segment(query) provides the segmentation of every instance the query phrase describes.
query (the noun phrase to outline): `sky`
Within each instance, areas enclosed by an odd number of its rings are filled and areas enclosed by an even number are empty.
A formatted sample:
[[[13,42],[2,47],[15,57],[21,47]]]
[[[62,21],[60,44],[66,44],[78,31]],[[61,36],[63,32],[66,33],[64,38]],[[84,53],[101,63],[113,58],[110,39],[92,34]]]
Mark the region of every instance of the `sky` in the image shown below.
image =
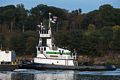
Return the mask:
[[[65,9],[71,11],[76,9],[80,9],[78,8],[82,9],[82,12],[85,13],[98,9],[99,9],[99,6],[106,4],[110,4],[115,8],[120,8],[120,0],[0,0],[0,6],[12,5],[21,4],[21,3],[24,4],[25,8],[27,9],[31,9],[33,7],[37,6],[39,4],[44,4],[49,6],[53,6]]]

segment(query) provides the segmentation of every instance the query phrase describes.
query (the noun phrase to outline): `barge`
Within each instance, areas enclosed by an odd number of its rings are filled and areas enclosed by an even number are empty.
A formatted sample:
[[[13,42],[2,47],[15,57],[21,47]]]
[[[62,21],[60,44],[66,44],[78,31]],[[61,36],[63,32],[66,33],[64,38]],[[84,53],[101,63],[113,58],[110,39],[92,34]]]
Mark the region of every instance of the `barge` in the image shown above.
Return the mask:
[[[6,64],[1,64],[0,67],[0,71],[14,71],[14,70],[19,68],[19,65]]]
[[[0,49],[0,71],[12,71],[19,68],[19,65],[15,64],[16,56],[14,51],[10,51],[8,50],[2,51],[2,49]]]

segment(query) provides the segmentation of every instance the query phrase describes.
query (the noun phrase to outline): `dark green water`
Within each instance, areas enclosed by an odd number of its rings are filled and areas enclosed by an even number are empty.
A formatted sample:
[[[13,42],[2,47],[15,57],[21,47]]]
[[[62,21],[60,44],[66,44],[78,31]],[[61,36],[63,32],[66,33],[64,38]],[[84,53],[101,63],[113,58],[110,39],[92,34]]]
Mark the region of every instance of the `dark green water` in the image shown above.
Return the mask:
[[[0,80],[120,80],[120,69],[118,69],[115,71],[91,71],[93,72],[89,71],[91,72],[87,71],[81,71],[83,72],[79,71],[72,71],[56,70],[46,70],[42,71],[32,70],[28,70],[22,69],[24,70],[16,70],[11,72],[9,71],[4,71],[0,72]]]

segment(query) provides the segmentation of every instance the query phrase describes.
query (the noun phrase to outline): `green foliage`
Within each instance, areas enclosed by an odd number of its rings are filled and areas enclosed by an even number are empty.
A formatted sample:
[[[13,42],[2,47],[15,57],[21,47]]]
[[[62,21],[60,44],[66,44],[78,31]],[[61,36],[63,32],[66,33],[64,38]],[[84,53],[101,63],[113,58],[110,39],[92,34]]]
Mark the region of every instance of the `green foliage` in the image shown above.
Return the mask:
[[[22,55],[23,52],[25,52],[25,42],[24,38],[20,35],[16,35],[12,37],[10,41],[11,47],[10,49],[13,50],[15,50],[17,54],[18,55]]]
[[[99,7],[99,10],[95,10],[90,12],[86,14],[82,22],[82,27],[83,29],[87,29],[87,26],[90,24],[94,24],[95,25],[97,29],[99,29],[105,26],[109,26],[120,25],[120,21],[119,23],[120,19],[120,13],[119,15],[120,9],[119,8],[117,9],[112,7],[111,5],[107,4],[105,5],[103,5]]]
[[[37,25],[43,22],[45,26],[48,26],[48,14],[50,11],[53,15],[58,17],[56,24],[52,24],[52,31],[54,37],[55,35],[55,43],[57,46],[67,48],[71,50],[76,49],[79,54],[96,55],[103,55],[112,51],[113,52],[119,52],[120,50],[120,10],[119,8],[115,8],[108,4],[100,6],[98,10],[95,10],[84,14],[80,12],[83,10],[79,9],[73,10],[72,12],[68,12],[67,10],[51,6],[49,6],[42,4],[36,6],[29,10],[25,9],[23,4],[19,4],[15,6],[14,5],[10,5],[2,7],[0,7],[0,44],[2,43],[4,48],[10,46],[10,49],[14,50],[19,54],[17,55],[22,55],[23,53],[28,54],[35,53],[36,49],[35,48],[38,42],[38,35],[36,31],[37,29]],[[8,33],[11,32],[11,34]]]
[[[120,51],[120,26],[113,26],[113,36],[112,49],[114,49],[116,51]]]
[[[11,45],[11,50],[15,50],[16,52],[17,53],[19,54],[17,55],[23,55],[24,52],[24,56],[26,54],[30,54],[35,53],[36,49],[36,46],[38,42],[38,37],[37,33],[32,31],[27,31],[29,32],[25,32],[21,34],[17,34],[12,37],[10,41]]]
[[[101,50],[99,50],[100,49],[99,47],[101,43],[101,35],[100,32],[98,30],[95,31],[95,30],[94,31],[92,30],[90,31],[90,30],[87,31],[84,33],[84,40],[83,40],[83,45],[82,46],[83,46],[83,52],[90,55],[99,55],[101,52],[100,52]],[[99,49],[98,48],[99,48]]]
[[[93,24],[89,24],[88,29],[88,31],[92,32],[90,31],[95,31],[95,25]]]
[[[26,43],[26,50],[25,50],[28,54],[36,52],[36,49],[35,48],[37,44],[36,43],[36,38],[34,37],[28,37]]]
[[[72,31],[62,32],[58,32],[55,36],[55,43],[60,47],[62,47],[67,48],[71,50],[75,49],[79,51],[80,51],[80,44],[83,42],[81,42],[83,37],[82,32],[83,31],[78,30],[74,30]]]

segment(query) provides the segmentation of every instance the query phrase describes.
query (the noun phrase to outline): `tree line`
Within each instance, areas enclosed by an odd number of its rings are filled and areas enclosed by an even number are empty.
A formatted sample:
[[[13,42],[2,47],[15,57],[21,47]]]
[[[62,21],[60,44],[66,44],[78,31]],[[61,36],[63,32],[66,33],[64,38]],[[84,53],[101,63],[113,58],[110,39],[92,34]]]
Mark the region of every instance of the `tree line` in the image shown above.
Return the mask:
[[[55,42],[57,46],[66,48],[71,50],[76,49],[78,53],[78,54],[97,55],[102,55],[110,53],[119,53],[120,51],[120,8],[115,8],[108,4],[107,4],[100,6],[98,10],[91,11],[87,13],[82,13],[82,9],[77,9],[70,12],[68,10],[42,4],[40,4],[33,8],[29,10],[25,9],[23,4],[22,4],[15,5],[9,5],[2,7],[0,7],[0,44],[2,44],[3,49],[9,48],[10,50],[14,50],[16,51],[18,55],[29,54],[35,53],[36,51],[36,44],[37,46],[39,36],[37,30],[37,25],[43,22],[44,26],[48,26],[48,14],[50,11],[53,15],[58,17],[56,23],[51,25],[52,29],[52,32],[55,38]]]

